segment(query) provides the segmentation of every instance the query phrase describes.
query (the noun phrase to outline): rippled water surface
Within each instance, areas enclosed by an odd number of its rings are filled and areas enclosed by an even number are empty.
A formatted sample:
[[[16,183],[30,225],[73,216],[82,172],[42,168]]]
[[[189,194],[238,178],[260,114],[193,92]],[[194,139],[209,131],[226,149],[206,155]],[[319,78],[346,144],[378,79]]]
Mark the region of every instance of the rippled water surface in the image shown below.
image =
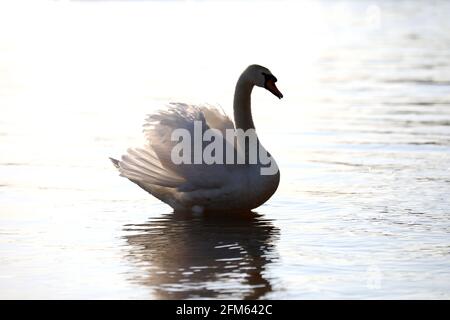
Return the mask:
[[[29,3],[29,10],[4,4],[0,5],[0,298],[135,298],[140,299],[205,298],[290,299],[313,298],[450,298],[450,32],[450,3],[445,1],[307,1],[300,3],[197,3],[119,2]],[[230,115],[234,83],[241,70],[250,63],[264,63],[277,77],[285,99],[279,101],[259,88],[253,93],[254,119],[260,139],[277,160],[281,170],[281,184],[275,196],[250,214],[193,215],[173,213],[168,207],[119,176],[107,159],[143,142],[140,128],[145,115],[168,101],[204,101],[221,104]]]

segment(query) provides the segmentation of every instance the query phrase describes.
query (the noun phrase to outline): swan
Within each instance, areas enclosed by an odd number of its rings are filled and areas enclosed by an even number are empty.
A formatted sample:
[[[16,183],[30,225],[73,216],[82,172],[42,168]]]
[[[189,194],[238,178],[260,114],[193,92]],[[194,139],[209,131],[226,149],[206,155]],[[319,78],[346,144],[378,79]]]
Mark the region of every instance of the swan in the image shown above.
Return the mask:
[[[171,103],[164,109],[148,116],[143,127],[147,143],[143,148],[130,148],[120,160],[109,158],[122,175],[149,193],[170,206],[176,211],[202,212],[249,211],[265,203],[277,190],[281,175],[274,159],[264,148],[257,137],[251,111],[251,94],[254,86],[265,88],[281,100],[283,96],[276,86],[277,78],[265,67],[258,65],[249,65],[238,78],[235,90],[233,107],[235,123],[220,109],[210,105],[190,105],[183,103]],[[177,163],[174,159],[174,149],[180,147],[180,141],[185,139],[174,139],[174,132],[186,133],[191,137],[199,133],[204,134],[210,129],[210,141],[221,141],[215,147],[223,147],[227,151],[232,150],[233,155],[227,159],[224,150],[210,153],[220,160],[212,163],[189,161]],[[185,160],[192,160],[192,156],[187,152],[195,151],[206,152],[208,147],[203,135],[199,148],[196,140],[184,145],[188,147],[177,155],[187,156]],[[258,149],[256,161],[250,161],[252,148],[251,139]],[[235,136],[228,138],[230,132],[235,134],[252,132],[241,140]],[[243,163],[235,160],[240,156]],[[267,157],[263,163],[264,151]],[[264,172],[269,166],[272,170]]]

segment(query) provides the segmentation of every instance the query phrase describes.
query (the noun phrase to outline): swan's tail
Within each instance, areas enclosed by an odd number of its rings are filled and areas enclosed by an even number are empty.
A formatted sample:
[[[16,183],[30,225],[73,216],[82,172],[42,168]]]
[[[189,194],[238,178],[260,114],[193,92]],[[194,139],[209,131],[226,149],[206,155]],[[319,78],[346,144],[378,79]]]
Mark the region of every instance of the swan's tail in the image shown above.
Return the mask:
[[[110,159],[114,166],[118,169],[120,169],[119,160],[115,159],[110,157],[109,159]]]

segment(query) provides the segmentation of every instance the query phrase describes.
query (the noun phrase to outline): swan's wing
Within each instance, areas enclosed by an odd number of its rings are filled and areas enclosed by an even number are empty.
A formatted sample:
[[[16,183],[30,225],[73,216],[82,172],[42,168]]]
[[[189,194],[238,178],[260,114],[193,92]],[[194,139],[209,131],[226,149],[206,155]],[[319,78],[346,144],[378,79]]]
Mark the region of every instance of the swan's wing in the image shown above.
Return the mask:
[[[201,128],[201,137],[205,131],[212,127],[222,131],[228,128],[234,128],[233,124],[230,119],[216,109],[210,107],[190,105],[182,103],[171,103],[168,108],[148,116],[144,125],[144,132],[149,144],[148,148],[152,149],[157,156],[162,166],[168,170],[175,173],[186,181],[184,188],[190,189],[211,188],[216,188],[221,186],[228,180],[230,167],[218,164],[206,165],[203,160],[201,164],[194,164],[194,150],[193,141],[195,137],[198,137],[198,132],[194,132],[196,126]],[[172,160],[172,150],[181,141],[172,141],[172,133],[177,129],[181,129],[188,133],[192,139],[190,163],[175,164]],[[202,142],[202,151],[208,143],[209,142]]]
[[[209,127],[216,129],[221,131],[224,136],[225,136],[227,128],[233,130],[235,129],[234,125],[232,121],[225,113],[222,108],[221,110],[213,106],[209,105],[204,105],[199,107],[204,116]]]
[[[151,186],[155,186],[175,188],[184,183],[185,181],[181,176],[163,166],[154,152],[148,148],[144,149],[140,148],[132,149],[131,148],[127,150],[127,154],[122,156],[121,161],[111,159],[120,172],[120,175],[125,177],[137,183],[151,193]]]

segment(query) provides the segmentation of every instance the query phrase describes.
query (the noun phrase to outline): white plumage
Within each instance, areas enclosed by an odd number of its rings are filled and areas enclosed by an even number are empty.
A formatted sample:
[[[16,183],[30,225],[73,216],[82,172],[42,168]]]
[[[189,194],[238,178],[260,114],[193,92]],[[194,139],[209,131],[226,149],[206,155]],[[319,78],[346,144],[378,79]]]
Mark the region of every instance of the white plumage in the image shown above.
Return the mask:
[[[250,210],[264,203],[276,191],[279,181],[279,171],[272,175],[261,175],[262,164],[181,164],[176,164],[172,161],[171,153],[178,141],[171,141],[172,132],[176,129],[185,129],[194,137],[194,121],[200,121],[203,131],[214,129],[218,130],[225,136],[227,129],[235,130],[235,126],[228,116],[221,110],[209,105],[196,106],[183,103],[171,103],[167,108],[148,116],[144,125],[144,133],[147,140],[147,145],[141,148],[128,149],[127,154],[122,156],[122,161],[111,159],[122,175],[176,210],[185,210],[198,212],[205,211],[233,211]],[[253,65],[246,69],[239,79],[236,87],[234,108],[236,127],[246,129],[253,127],[250,104],[250,95],[254,85],[262,86],[281,98],[281,94],[274,84],[276,80],[267,68]],[[234,152],[238,153],[239,148],[234,148]],[[204,142],[203,149],[209,143]],[[228,143],[224,138],[223,143]]]

